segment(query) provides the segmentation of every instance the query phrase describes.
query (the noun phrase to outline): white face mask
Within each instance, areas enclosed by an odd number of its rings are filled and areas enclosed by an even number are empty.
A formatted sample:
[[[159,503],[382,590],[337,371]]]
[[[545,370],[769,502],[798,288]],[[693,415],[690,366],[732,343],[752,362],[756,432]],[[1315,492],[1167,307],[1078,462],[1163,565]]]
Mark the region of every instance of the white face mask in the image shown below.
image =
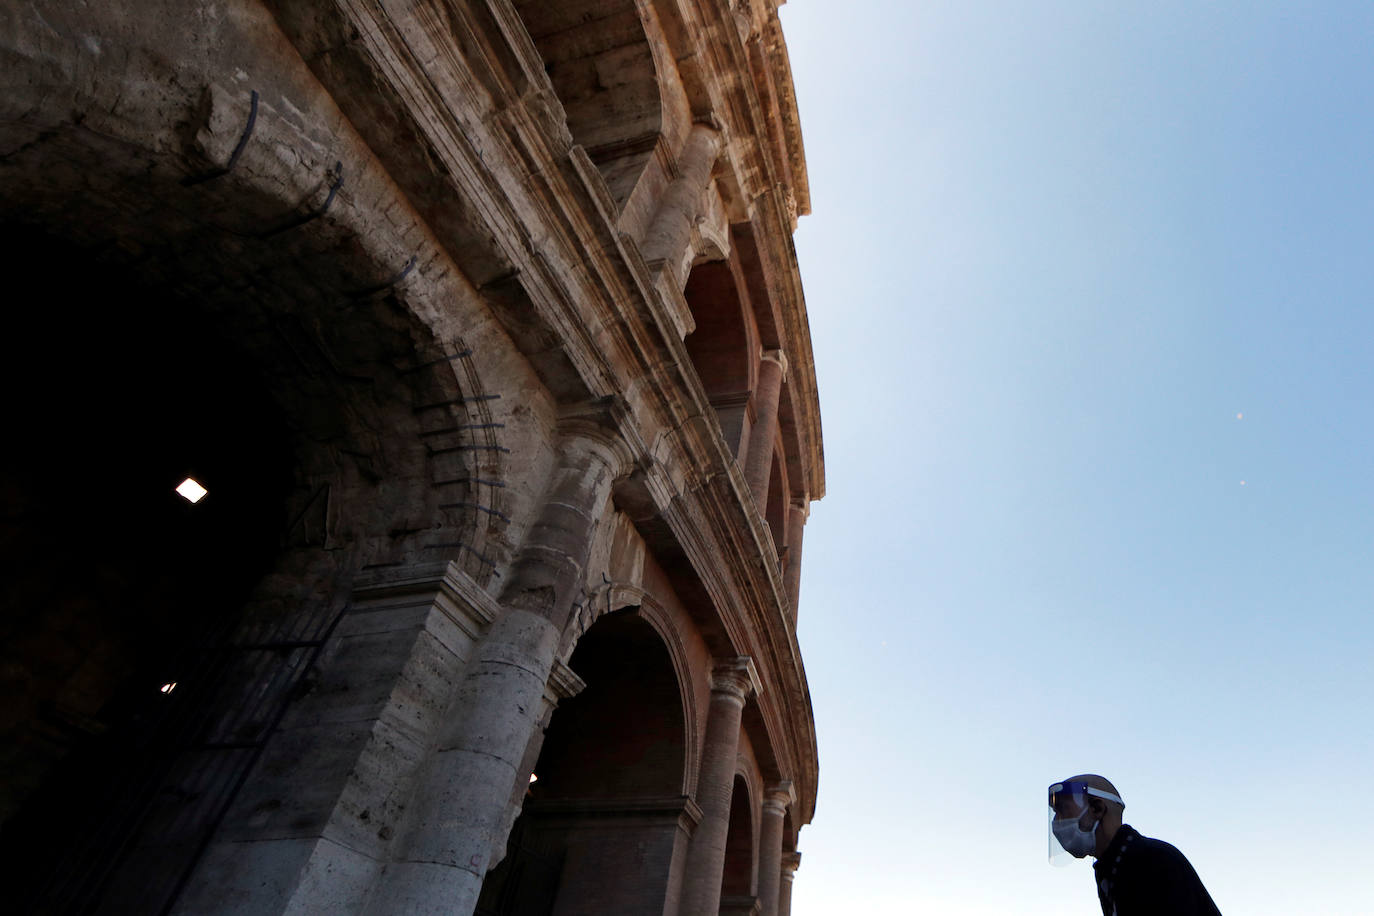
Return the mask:
[[[1082,858],[1094,852],[1096,847],[1095,833],[1097,824],[1085,831],[1079,824],[1082,814],[1077,817],[1060,819],[1055,819],[1052,824],[1052,829],[1056,839],[1065,850],[1076,858]]]

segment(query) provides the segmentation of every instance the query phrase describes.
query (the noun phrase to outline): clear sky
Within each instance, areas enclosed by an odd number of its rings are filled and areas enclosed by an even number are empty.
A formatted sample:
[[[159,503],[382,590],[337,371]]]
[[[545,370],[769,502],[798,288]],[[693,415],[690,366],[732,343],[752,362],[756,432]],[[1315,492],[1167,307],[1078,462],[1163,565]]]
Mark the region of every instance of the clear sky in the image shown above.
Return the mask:
[[[799,631],[815,707],[822,769],[816,820],[801,835],[793,914],[1097,914],[1088,864],[1058,870],[1046,864],[1048,783],[1080,771],[1102,772],[1122,789],[1129,823],[1184,850],[1227,915],[1374,913],[1374,257],[1374,4],[1366,2],[1085,2],[793,0],[782,11],[799,99],[814,209],[796,233],[820,384],[828,490],[807,525]]]

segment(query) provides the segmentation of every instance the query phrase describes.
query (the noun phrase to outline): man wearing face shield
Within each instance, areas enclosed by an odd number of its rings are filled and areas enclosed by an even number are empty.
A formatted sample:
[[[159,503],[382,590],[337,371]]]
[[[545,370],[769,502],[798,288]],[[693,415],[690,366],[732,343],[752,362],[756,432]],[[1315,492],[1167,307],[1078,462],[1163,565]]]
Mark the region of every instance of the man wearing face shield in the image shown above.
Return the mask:
[[[1143,836],[1121,820],[1125,805],[1115,787],[1103,777],[1085,773],[1049,786],[1050,824],[1050,862],[1056,865],[1068,864],[1071,858],[1093,856],[1099,898],[1104,916],[1221,916],[1189,861],[1169,843]]]

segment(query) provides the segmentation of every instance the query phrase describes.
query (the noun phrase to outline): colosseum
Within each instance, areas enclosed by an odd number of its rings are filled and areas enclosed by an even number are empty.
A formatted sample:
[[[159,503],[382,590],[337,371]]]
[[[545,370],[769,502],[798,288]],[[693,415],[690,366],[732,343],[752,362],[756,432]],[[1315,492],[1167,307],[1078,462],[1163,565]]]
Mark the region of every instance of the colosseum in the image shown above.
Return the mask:
[[[804,522],[825,487],[816,377],[792,234],[810,202],[796,103],[775,0],[14,0],[0,9],[0,246],[7,272],[6,441],[0,472],[6,566],[0,670],[0,831],[8,913],[640,915],[789,914],[799,829],[812,820],[819,772],[811,703],[795,631]]]

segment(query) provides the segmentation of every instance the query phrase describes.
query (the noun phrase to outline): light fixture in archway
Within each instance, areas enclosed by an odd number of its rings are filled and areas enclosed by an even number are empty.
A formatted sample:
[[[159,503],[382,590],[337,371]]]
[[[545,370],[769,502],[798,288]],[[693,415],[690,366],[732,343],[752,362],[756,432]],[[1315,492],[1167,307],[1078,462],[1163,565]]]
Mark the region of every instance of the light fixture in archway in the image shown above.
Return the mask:
[[[192,478],[188,477],[181,482],[175,489],[178,494],[193,504],[199,502],[209,491],[198,482]]]

